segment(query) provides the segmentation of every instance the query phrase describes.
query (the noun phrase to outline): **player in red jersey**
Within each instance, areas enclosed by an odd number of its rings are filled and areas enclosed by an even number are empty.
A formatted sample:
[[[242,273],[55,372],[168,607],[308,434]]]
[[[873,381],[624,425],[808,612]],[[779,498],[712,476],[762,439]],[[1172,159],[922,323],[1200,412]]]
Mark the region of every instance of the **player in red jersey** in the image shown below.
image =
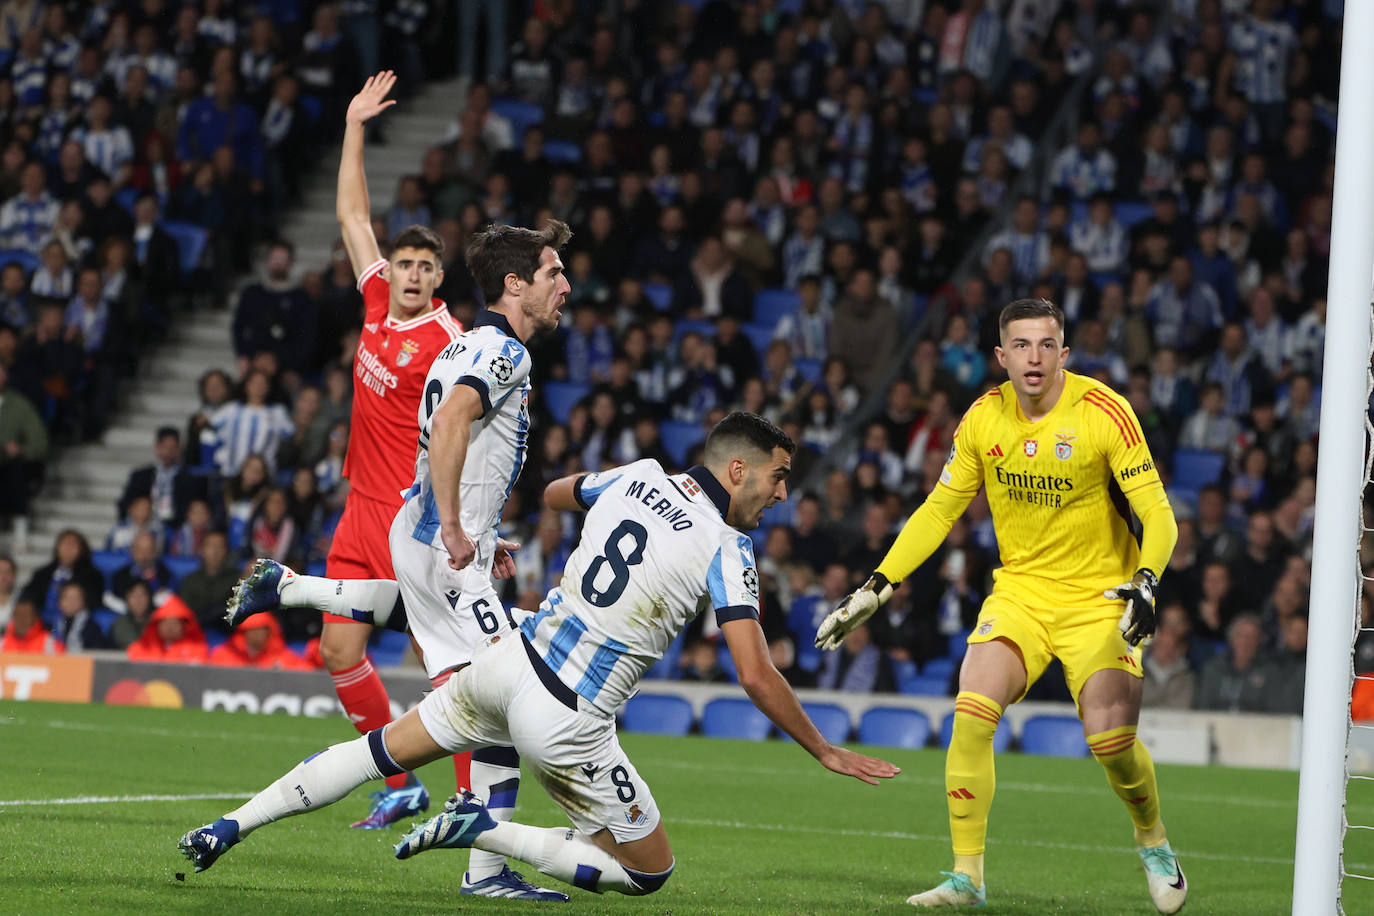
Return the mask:
[[[417,443],[416,420],[428,371],[436,355],[464,330],[433,292],[442,280],[443,241],[428,227],[410,226],[395,237],[390,259],[383,259],[373,231],[363,155],[365,123],[395,103],[386,98],[395,81],[394,73],[386,71],[370,78],[348,106],[338,179],[336,209],[344,243],[365,302],[364,325],[354,357],[354,388],[350,440],[343,473],[350,483],[350,491],[327,558],[327,580],[314,580],[332,587],[337,579],[394,580],[388,537],[389,528],[412,481]],[[364,653],[373,628],[366,616],[374,607],[356,608],[358,619],[325,613],[320,651],[341,702],[354,726],[364,734],[392,720],[387,690]],[[377,829],[427,807],[427,793],[412,774],[389,778],[370,815],[352,826]],[[467,754],[454,759],[460,786],[467,786]],[[390,605],[398,600],[394,588],[379,591],[375,600]],[[316,605],[309,595],[286,596],[285,604]]]

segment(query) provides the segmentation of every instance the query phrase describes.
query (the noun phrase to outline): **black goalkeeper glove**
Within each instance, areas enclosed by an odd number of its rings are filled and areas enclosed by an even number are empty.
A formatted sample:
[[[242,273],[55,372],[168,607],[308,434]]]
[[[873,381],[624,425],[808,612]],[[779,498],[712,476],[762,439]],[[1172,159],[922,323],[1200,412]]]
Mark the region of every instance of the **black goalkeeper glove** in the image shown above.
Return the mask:
[[[1157,623],[1154,605],[1154,592],[1158,584],[1157,576],[1150,570],[1143,568],[1137,571],[1130,582],[1104,591],[1105,598],[1125,601],[1125,609],[1119,623],[1123,638],[1133,647],[1152,636],[1156,630]]]

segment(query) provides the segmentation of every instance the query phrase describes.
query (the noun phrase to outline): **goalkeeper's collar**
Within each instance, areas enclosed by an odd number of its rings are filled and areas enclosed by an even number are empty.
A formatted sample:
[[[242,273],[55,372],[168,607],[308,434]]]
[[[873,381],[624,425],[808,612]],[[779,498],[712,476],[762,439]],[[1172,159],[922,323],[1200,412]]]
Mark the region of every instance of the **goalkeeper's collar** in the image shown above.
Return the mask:
[[[718,511],[723,519],[727,516],[731,500],[730,495],[714,475],[705,466],[697,465],[687,470],[687,475],[693,478]]]

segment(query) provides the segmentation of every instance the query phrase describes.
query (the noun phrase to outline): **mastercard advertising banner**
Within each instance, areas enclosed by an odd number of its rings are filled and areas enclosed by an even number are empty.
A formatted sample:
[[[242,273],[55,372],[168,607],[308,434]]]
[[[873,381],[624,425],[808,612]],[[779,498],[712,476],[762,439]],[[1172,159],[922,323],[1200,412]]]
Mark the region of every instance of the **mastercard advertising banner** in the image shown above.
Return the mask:
[[[13,700],[35,700],[65,702],[91,702],[94,674],[94,661],[88,656],[58,656],[0,653],[0,699]]]

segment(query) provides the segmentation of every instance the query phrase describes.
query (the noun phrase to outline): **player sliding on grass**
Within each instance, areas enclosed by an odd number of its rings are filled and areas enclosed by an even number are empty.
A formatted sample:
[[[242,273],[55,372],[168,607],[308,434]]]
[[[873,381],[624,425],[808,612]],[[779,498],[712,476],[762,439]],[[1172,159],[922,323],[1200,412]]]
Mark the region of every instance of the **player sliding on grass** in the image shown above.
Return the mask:
[[[794,443],[774,425],[753,414],[733,413],[717,424],[706,441],[706,464],[671,477],[651,458],[595,474],[567,476],[548,485],[544,500],[554,510],[588,510],[582,533],[560,583],[516,633],[496,634],[468,665],[390,726],[315,754],[241,807],[183,837],[179,846],[200,872],[260,825],[333,803],[367,780],[411,769],[459,750],[511,743],[576,829],[497,822],[470,792],[453,797],[442,813],[408,833],[395,848],[398,859],[435,847],[472,847],[525,860],[546,874],[591,892],[652,893],[668,879],[675,864],[653,795],[617,742],[615,715],[680,631],[703,609],[712,608],[737,666],[740,683],[757,706],[828,769],[872,783],[900,772],[890,763],[833,746],[822,737],[772,663],[758,620],[758,578],[750,539],[736,530],[755,528],[766,508],[784,499]]]
[[[1001,344],[995,351],[1010,380],[976,400],[961,422],[939,483],[911,518],[873,575],[821,623],[815,645],[834,650],[889,597],[893,588],[929,557],[981,486],[987,487],[1002,565],[980,614],[962,665],[945,779],[955,866],[944,882],[907,900],[915,906],[980,905],[986,900],[982,858],[995,784],[993,738],[1004,708],[1022,698],[1053,657],[1061,660],[1090,748],[1131,816],[1152,899],[1161,913],[1176,913],[1185,903],[1187,884],[1162,824],[1153,761],[1135,736],[1141,697],[1140,643],[1156,630],[1152,592],[1178,537],[1175,520],[1134,412],[1125,400],[1093,379],[1065,372],[1064,314],[1044,299],[1023,299],[1010,303],[1000,315]],[[1144,529],[1139,543],[1128,519],[1127,499]]]

